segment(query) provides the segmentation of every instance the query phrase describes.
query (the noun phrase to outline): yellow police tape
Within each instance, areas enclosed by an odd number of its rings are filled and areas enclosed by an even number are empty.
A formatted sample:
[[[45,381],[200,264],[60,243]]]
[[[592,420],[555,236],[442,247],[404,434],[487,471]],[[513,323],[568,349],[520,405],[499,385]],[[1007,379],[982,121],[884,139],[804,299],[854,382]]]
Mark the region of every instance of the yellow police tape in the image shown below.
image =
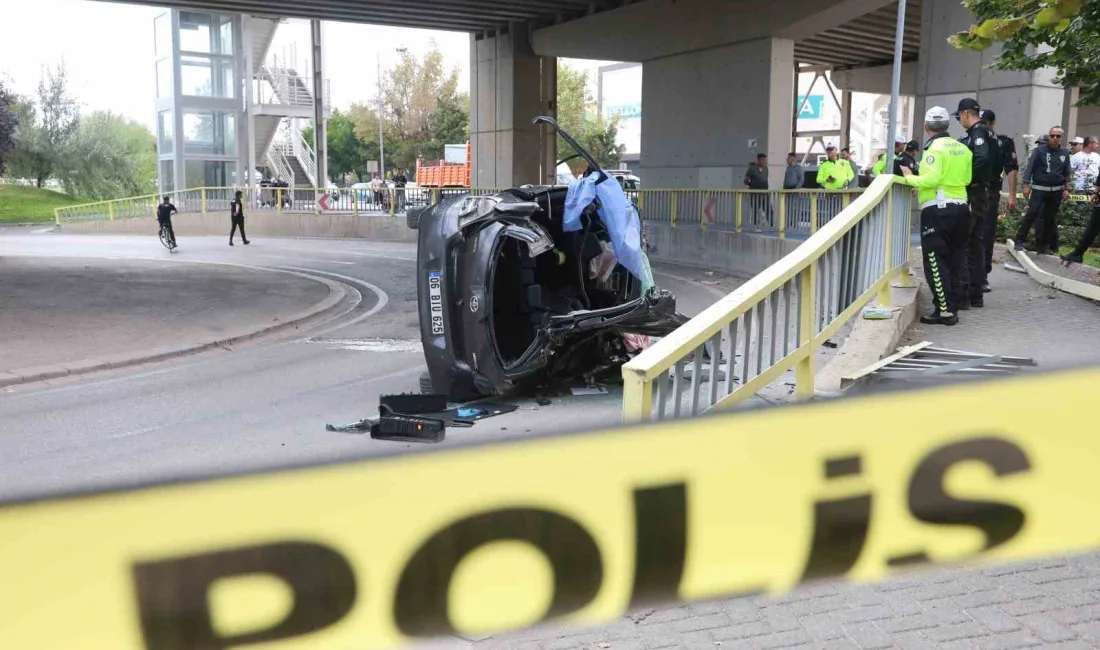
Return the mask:
[[[584,624],[613,619],[636,605],[760,592],[782,592],[810,579],[878,579],[917,565],[1011,560],[1090,549],[1100,541],[1097,495],[1100,491],[1100,440],[1094,422],[1100,367],[979,384],[884,395],[592,433],[551,437],[0,507],[0,648],[208,650],[241,646],[284,649],[381,648],[458,630],[467,635],[520,628],[554,616]]]

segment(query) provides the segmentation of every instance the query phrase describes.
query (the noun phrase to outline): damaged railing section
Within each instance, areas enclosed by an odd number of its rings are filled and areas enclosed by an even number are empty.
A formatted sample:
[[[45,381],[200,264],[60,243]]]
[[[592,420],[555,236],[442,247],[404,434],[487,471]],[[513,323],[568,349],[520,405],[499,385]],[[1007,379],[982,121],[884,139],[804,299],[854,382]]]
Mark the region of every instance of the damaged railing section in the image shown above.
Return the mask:
[[[798,248],[646,350],[623,367],[625,421],[659,420],[698,415],[714,408],[729,407],[744,401],[793,369],[796,399],[807,399],[814,394],[814,356],[821,346],[877,295],[881,305],[888,305],[891,280],[899,276],[908,283],[909,228],[911,191],[884,175]]]

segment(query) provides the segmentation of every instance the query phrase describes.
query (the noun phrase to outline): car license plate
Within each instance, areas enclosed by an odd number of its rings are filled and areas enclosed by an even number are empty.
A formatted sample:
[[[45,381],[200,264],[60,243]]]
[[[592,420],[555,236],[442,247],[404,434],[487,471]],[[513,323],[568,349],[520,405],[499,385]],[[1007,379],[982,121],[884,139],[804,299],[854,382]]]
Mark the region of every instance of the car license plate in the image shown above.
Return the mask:
[[[429,296],[431,316],[431,329],[433,335],[440,335],[444,334],[443,308],[441,290],[441,280],[439,272],[429,272],[428,282],[429,284]]]

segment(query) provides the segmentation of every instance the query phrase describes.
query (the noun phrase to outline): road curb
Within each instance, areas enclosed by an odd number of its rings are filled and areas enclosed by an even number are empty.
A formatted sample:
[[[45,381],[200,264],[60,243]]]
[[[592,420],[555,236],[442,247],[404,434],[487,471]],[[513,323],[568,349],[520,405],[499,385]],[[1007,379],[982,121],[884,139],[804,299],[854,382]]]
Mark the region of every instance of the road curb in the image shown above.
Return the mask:
[[[914,280],[911,287],[891,286],[891,305],[896,309],[889,319],[879,320],[865,320],[858,314],[850,334],[831,359],[815,376],[815,393],[823,396],[834,394],[840,390],[842,378],[874,363],[894,351],[903,335],[917,319],[919,303],[919,281]]]
[[[1024,252],[1015,250],[1015,242],[1010,239],[1006,241],[1007,251],[1025,270],[1030,277],[1039,284],[1087,299],[1100,302],[1100,287],[1075,280],[1051,273],[1038,267],[1030,257]]]
[[[324,299],[305,309],[297,311],[276,323],[223,338],[201,341],[197,343],[163,347],[135,352],[104,356],[60,363],[8,370],[0,373],[0,388],[71,376],[76,376],[109,369],[116,369],[168,360],[218,348],[224,348],[292,328],[297,328],[308,321],[325,317],[332,312],[337,311],[347,292],[343,284],[324,278],[289,270],[255,267],[247,268],[294,275],[322,283],[328,287],[329,293]]]

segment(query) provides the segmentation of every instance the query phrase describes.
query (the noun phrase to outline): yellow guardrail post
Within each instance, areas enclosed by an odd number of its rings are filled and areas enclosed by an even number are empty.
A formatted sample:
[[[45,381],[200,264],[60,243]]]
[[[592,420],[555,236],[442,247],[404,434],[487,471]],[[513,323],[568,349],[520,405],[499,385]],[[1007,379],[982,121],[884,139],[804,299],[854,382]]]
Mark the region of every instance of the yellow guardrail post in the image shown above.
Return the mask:
[[[779,239],[785,239],[786,211],[786,198],[782,191],[777,193],[778,201],[778,235]]]
[[[108,201],[108,211],[109,221],[113,221],[115,217],[114,201]]]
[[[818,205],[819,197],[817,192],[810,192],[810,233],[811,235],[817,232],[818,226]]]
[[[743,194],[739,191],[733,192],[735,208],[735,233],[742,233],[743,203]]]
[[[678,195],[677,191],[673,190],[670,193],[670,220],[671,228],[675,228],[677,223],[678,199]]]
[[[434,188],[433,190],[432,188],[432,203],[433,205],[439,202],[439,190],[438,188]]]
[[[283,211],[282,187],[276,189],[276,195],[277,211],[280,215]]]
[[[622,372],[624,382],[623,399],[623,422],[642,422],[651,420],[652,410],[652,383],[646,379],[644,371],[636,371],[628,369],[624,365]]]
[[[394,216],[395,212],[396,198],[395,190],[392,188],[388,188],[387,191],[389,195],[390,199],[389,212],[390,216]]]
[[[201,213],[206,215],[207,211],[207,194],[206,187],[202,187],[200,191],[201,199]]]
[[[55,207],[54,211],[55,215],[55,222],[59,227],[61,224],[60,209]]]
[[[889,275],[892,268],[892,241],[892,229],[893,211],[892,190],[888,190],[886,198],[885,216],[886,220],[884,232],[885,241],[884,244],[884,274]],[[878,297],[878,303],[880,307],[890,307],[891,303],[890,296],[891,283],[889,279],[882,284]]]
[[[814,362],[815,350],[812,344],[814,337],[814,332],[816,313],[816,293],[818,260],[813,260],[802,273],[799,290],[800,320],[798,324],[800,345],[805,347],[805,357],[798,361],[796,366],[795,391],[795,398],[800,401],[812,399],[814,392]]]
[[[355,217],[359,217],[359,203],[358,190],[354,189],[350,189],[353,209],[353,214]]]
[[[645,197],[646,193],[644,190],[638,192],[638,206],[639,210],[644,210],[645,204]]]
[[[706,208],[710,195],[709,193],[703,192],[702,197],[701,208],[699,217],[700,219],[700,228],[705,231],[708,229],[708,225],[706,221]]]
[[[851,199],[851,194],[848,192],[844,192],[842,202],[842,209],[846,208],[850,205]]]

